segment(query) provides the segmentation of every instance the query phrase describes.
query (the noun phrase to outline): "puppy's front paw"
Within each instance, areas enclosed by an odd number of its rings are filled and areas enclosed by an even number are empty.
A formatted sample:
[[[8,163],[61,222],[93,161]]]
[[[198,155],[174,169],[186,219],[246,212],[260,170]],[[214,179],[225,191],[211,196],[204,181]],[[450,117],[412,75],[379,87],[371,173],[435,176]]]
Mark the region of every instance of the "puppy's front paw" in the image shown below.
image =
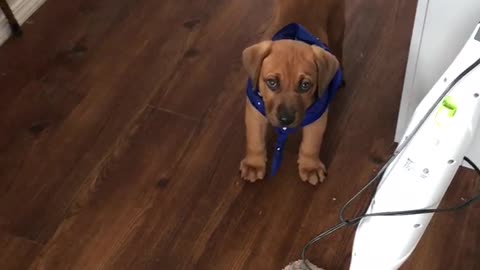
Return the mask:
[[[265,175],[266,169],[266,160],[260,156],[260,157],[251,156],[247,156],[241,161],[240,166],[240,170],[242,179],[243,179],[250,182],[255,182],[255,181],[263,179]]]
[[[325,165],[317,158],[299,158],[299,175],[302,181],[307,182],[313,185],[324,182],[326,180],[327,172]]]

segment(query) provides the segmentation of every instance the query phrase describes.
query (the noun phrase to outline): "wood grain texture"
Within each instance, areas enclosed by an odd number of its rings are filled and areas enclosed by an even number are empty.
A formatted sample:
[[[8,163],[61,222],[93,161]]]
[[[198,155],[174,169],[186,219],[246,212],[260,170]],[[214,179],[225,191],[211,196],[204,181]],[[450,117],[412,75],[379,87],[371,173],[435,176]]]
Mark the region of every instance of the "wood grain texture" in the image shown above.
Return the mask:
[[[164,220],[165,216],[163,206],[174,211],[176,204],[167,205],[162,203],[163,199],[169,194],[169,185],[175,185],[175,180],[168,177],[176,168],[185,154],[188,146],[198,122],[194,120],[183,118],[179,118],[175,115],[150,108],[140,119],[138,127],[128,140],[130,144],[124,148],[124,153],[114,157],[105,164],[100,173],[85,186],[81,187],[75,198],[75,204],[71,207],[65,220],[59,227],[55,235],[48,243],[43,251],[43,256],[36,261],[31,269],[55,269],[59,267],[65,269],[95,269],[98,265],[109,266],[113,269],[137,269],[129,264],[121,264],[120,268],[115,266],[116,261],[125,258],[134,258],[134,252],[125,257],[120,256],[130,247],[130,242],[147,233],[149,229],[144,225],[149,223],[153,220]],[[137,249],[139,259],[151,259],[145,249]],[[78,235],[83,235],[82,240],[78,239]],[[161,235],[162,231],[154,232]]]
[[[177,1],[145,1],[137,5],[124,7],[128,11],[125,18],[114,25],[96,48],[71,57],[79,57],[82,63],[60,63],[53,65],[44,77],[32,81],[20,90],[8,105],[1,121],[3,129],[11,131],[2,138],[2,159],[10,166],[2,166],[3,174],[7,175],[6,186],[1,200],[0,213],[8,218],[6,226],[9,231],[45,243],[55,231],[80,186],[98,173],[104,164],[125,142],[124,137],[155,94],[167,83],[175,70],[165,65],[166,61],[173,65],[184,57],[184,44],[188,42],[191,31],[182,24],[194,14],[183,14],[188,17],[175,16],[182,10]],[[155,35],[146,29],[142,31],[142,21],[138,15],[145,13],[149,10],[159,10],[158,16],[145,18],[143,22],[154,26],[167,21],[178,25],[178,31],[171,32],[169,28],[155,31]],[[19,205],[17,209],[9,208],[10,204]],[[32,129],[40,132],[33,132],[35,136],[30,135]],[[125,47],[126,36],[129,46]],[[167,41],[163,36],[170,36]]]
[[[416,4],[414,0],[347,0],[347,24],[344,53],[347,88],[340,92],[334,101],[322,155],[329,168],[329,180],[315,189],[299,180],[296,163],[299,133],[289,139],[279,176],[251,185],[240,180],[238,170],[245,143],[243,121],[245,74],[241,64],[241,50],[260,37],[270,20],[273,0],[218,0],[68,1],[50,0],[32,18],[33,24],[26,24],[24,38],[10,41],[0,48],[0,246],[0,265],[8,270],[121,269],[280,269],[298,258],[302,247],[311,237],[337,223],[339,207],[373,175],[394,149],[393,139]],[[479,269],[479,206],[475,205],[461,212],[436,216],[414,254],[402,269]],[[354,228],[346,228],[314,246],[307,256],[315,263],[327,269],[348,269]],[[456,204],[480,190],[479,180],[474,173],[461,169],[442,204]],[[369,201],[365,195],[348,212],[349,216],[360,213]]]
[[[38,244],[27,239],[22,238],[13,236],[1,230],[0,231],[0,264],[2,270],[20,270],[27,269],[32,262],[41,250],[42,246]]]

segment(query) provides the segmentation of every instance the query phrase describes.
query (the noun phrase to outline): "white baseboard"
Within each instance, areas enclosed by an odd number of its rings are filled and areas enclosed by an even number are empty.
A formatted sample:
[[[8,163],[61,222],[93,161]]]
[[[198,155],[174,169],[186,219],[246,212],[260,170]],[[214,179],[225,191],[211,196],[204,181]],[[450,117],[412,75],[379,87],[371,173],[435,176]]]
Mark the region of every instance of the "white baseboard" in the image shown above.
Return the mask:
[[[46,0],[7,0],[11,8],[13,13],[17,20],[20,25],[23,25],[38,8],[45,3]],[[11,35],[11,30],[7,20],[3,13],[0,10],[0,47]]]

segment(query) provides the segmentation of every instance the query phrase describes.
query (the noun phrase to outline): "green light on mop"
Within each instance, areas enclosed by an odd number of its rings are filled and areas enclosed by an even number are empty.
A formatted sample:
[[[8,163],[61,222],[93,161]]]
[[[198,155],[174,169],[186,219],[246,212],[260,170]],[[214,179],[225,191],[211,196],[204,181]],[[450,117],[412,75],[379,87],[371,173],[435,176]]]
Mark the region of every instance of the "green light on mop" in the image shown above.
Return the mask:
[[[450,119],[454,117],[457,111],[457,107],[456,103],[452,97],[451,96],[447,96],[443,101],[436,115],[435,121],[438,126],[443,126],[449,122]]]

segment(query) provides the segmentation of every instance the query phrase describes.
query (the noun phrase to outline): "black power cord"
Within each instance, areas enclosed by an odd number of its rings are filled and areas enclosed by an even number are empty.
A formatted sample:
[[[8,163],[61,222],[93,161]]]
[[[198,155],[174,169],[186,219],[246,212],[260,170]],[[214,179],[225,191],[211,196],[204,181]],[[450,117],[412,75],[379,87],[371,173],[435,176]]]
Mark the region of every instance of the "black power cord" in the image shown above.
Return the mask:
[[[454,79],[437,99],[435,103],[423,117],[415,127],[411,133],[406,137],[404,141],[396,150],[392,156],[384,165],[376,175],[358,192],[348,201],[343,206],[340,212],[339,217],[341,222],[310,240],[304,247],[301,254],[303,264],[307,269],[312,270],[306,262],[305,254],[310,246],[341,228],[358,224],[360,220],[366,217],[381,216],[399,216],[432,213],[438,213],[456,211],[465,208],[474,202],[480,199],[480,195],[478,195],[457,206],[443,209],[420,209],[404,211],[386,212],[374,213],[361,215],[350,219],[346,219],[344,214],[346,209],[352,202],[381,177],[382,177],[388,167],[410,142],[415,135],[436,107],[443,99],[453,87],[480,64],[480,57]],[[471,165],[480,177],[480,171],[478,166],[467,157],[464,157],[464,160]]]
[[[447,208],[429,209],[420,209],[403,211],[385,212],[374,213],[370,214],[366,214],[349,219],[344,219],[342,215],[341,216],[342,221],[338,224],[329,229],[321,234],[310,240],[304,247],[301,254],[303,263],[307,269],[312,270],[306,262],[305,255],[306,251],[311,245],[320,240],[331,234],[341,228],[358,224],[360,220],[366,217],[383,216],[398,216],[411,215],[433,213],[451,212],[456,211],[463,209],[467,207],[476,201],[480,200],[480,194],[475,196],[461,204],[457,206]],[[480,177],[480,170],[478,166],[472,161],[468,157],[464,157],[464,160],[471,166]],[[375,182],[371,180],[357,195],[362,192],[372,184]],[[378,177],[373,178],[377,179]]]

